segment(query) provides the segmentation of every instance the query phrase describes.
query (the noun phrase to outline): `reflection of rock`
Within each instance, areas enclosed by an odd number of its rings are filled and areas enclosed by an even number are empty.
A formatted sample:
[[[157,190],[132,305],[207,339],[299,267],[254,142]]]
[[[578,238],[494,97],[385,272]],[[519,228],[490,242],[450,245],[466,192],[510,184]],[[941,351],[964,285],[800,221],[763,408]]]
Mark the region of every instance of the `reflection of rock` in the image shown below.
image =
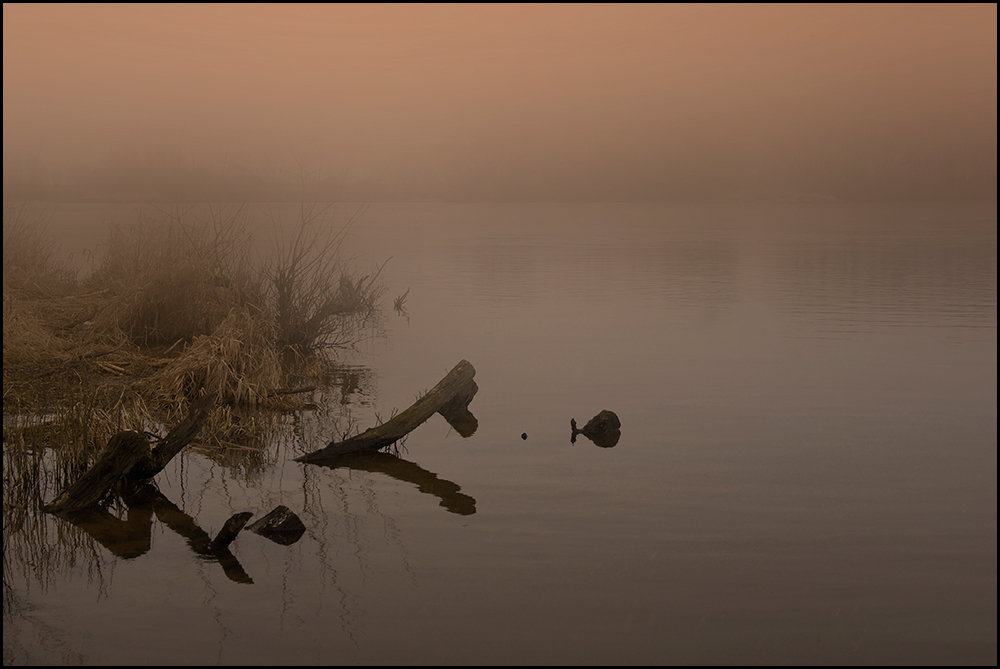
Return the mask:
[[[279,505],[271,512],[246,528],[251,531],[282,545],[291,545],[298,541],[304,533],[306,528],[296,514],[283,505]]]
[[[610,448],[615,446],[619,441],[621,434],[620,430],[611,430],[613,431],[591,435],[586,435],[596,446],[603,448]]]
[[[614,446],[619,442],[621,424],[617,415],[609,410],[602,410],[581,429],[578,429],[575,419],[571,419],[571,442],[575,443],[577,434],[582,434],[590,439],[596,445],[603,448],[609,448]]]

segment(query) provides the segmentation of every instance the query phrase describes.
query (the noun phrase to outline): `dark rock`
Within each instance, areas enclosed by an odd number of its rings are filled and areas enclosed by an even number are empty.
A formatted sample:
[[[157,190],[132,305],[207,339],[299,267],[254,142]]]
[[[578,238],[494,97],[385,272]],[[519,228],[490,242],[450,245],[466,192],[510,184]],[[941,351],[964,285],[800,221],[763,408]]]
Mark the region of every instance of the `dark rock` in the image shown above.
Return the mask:
[[[581,429],[578,429],[575,419],[571,419],[571,442],[575,443],[577,434],[582,434],[587,437],[599,447],[608,448],[615,446],[620,438],[620,420],[614,412],[607,410],[602,410]]]
[[[590,437],[596,435],[609,433],[615,431],[620,430],[621,426],[620,420],[614,412],[607,410],[603,410],[589,421],[580,431],[584,435]]]
[[[304,533],[306,528],[297,515],[283,505],[277,507],[271,512],[246,528],[251,531],[282,545],[289,545],[298,541]]]

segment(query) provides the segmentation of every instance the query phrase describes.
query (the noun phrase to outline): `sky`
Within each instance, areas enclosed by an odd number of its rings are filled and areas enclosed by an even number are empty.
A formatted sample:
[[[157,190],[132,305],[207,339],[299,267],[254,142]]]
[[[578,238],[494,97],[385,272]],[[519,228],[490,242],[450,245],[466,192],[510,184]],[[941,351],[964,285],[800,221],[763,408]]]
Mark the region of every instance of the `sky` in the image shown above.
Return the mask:
[[[174,5],[4,4],[4,197],[150,197],[150,188],[203,189],[207,198],[251,184],[299,183],[352,198],[413,200],[705,200],[790,198],[826,200],[992,199],[996,197],[997,5],[453,5]]]

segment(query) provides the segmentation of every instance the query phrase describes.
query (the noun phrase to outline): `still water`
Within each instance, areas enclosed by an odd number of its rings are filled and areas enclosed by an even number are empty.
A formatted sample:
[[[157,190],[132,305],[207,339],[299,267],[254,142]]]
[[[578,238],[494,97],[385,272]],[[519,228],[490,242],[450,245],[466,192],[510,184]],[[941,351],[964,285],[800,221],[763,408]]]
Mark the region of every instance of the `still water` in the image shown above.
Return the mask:
[[[308,530],[288,547],[244,531],[231,550],[253,584],[236,582],[218,562],[204,559],[158,514],[152,517],[149,548],[138,557],[121,558],[55,517],[41,516],[35,531],[48,545],[71,544],[46,566],[24,559],[3,566],[15,605],[4,613],[4,663],[405,663],[997,663],[997,452],[996,205],[376,204],[354,226],[347,243],[362,265],[386,264],[385,333],[344,358],[358,384],[316,396],[318,409],[290,417],[289,437],[249,464],[227,466],[194,453],[177,459],[154,481],[161,495],[211,535],[239,510],[262,515],[282,503],[301,516]],[[349,411],[362,429],[410,404],[464,358],[477,368],[476,433],[465,440],[438,415],[410,434],[401,457],[331,468],[295,463],[293,457],[326,445],[332,419]],[[108,219],[129,222],[133,207],[55,204],[42,211],[69,251],[98,243]],[[612,449],[570,437],[570,418],[584,422],[602,409],[614,410],[622,421],[622,437]],[[392,299],[408,290],[405,314],[392,310]],[[292,208],[275,207],[270,216],[292,222]],[[259,236],[274,233],[258,210]]]

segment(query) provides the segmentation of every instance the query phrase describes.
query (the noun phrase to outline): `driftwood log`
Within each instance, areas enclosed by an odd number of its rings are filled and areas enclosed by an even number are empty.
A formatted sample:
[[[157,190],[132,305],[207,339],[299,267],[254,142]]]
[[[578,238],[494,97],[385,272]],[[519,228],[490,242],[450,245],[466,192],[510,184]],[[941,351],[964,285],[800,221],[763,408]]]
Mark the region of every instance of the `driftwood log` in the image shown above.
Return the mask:
[[[160,472],[169,462],[176,455],[196,436],[207,419],[214,405],[215,396],[211,394],[194,401],[187,416],[173,428],[152,448],[147,457],[143,458],[126,472],[126,476],[129,480],[138,481],[150,479]]]
[[[475,369],[468,361],[462,360],[433,388],[410,407],[383,424],[341,442],[334,442],[324,448],[297,458],[300,462],[319,464],[343,455],[375,451],[395,443],[423,423],[434,414],[443,411],[448,414],[454,416],[458,408],[452,401],[459,396],[466,409],[476,390],[474,381]]]
[[[148,457],[150,453],[149,441],[144,434],[133,431],[122,431],[113,436],[90,468],[75,482],[62,491],[52,502],[42,508],[49,513],[57,513],[78,510],[97,505],[112,486],[118,483],[125,473],[144,457]]]
[[[145,434],[133,431],[122,431],[112,437],[94,463],[78,480],[66,488],[51,502],[43,507],[44,511],[57,514],[85,509],[99,504],[109,490],[123,478],[138,481],[151,478],[164,468],[169,461],[192,440],[207,419],[214,401],[214,396],[207,396],[194,403],[186,417],[176,426],[152,449]]]

